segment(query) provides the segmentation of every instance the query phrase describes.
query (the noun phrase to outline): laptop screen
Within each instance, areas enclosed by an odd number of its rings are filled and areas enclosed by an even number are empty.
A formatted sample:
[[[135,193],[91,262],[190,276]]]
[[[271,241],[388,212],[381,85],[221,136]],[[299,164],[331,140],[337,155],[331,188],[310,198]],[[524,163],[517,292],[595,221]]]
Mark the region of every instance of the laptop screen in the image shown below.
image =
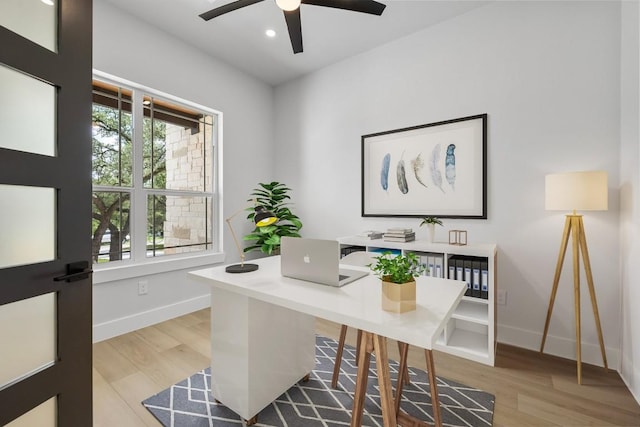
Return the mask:
[[[282,237],[281,242],[281,272],[283,276],[329,285],[334,286],[341,286],[346,280],[350,281],[366,275],[367,272],[352,271],[344,272],[339,269],[340,255],[340,246],[338,241],[334,240]]]

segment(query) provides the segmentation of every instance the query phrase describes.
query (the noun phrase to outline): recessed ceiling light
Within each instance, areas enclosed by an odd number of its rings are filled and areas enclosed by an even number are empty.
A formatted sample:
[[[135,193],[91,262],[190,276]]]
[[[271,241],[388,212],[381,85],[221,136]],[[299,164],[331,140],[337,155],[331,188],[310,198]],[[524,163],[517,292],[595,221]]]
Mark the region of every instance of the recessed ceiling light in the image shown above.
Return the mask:
[[[276,32],[272,29],[267,29],[265,32],[266,36],[272,38],[276,36]]]
[[[53,0],[41,0],[44,4],[48,5],[53,6],[54,4]]]

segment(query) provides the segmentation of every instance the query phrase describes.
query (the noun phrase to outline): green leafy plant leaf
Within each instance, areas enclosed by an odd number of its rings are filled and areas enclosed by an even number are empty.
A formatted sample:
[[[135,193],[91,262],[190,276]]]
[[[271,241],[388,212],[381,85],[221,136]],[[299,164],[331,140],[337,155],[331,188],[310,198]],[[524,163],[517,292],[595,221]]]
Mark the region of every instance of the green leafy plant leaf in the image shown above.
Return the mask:
[[[426,267],[420,263],[420,259],[414,252],[409,252],[405,255],[399,255],[395,256],[389,251],[385,251],[379,256],[375,258],[376,262],[371,267],[372,271],[380,278],[385,281],[401,284],[413,281],[415,277],[420,275],[427,271]]]
[[[433,216],[430,216],[422,218],[422,223],[421,221],[420,226],[430,224],[434,224],[442,226],[443,225],[442,220],[437,217]]]
[[[299,231],[302,227],[302,222],[290,209],[290,203],[291,197],[288,193],[292,190],[284,184],[276,181],[268,183],[259,183],[257,187],[250,193],[251,198],[247,201],[254,202],[254,206],[248,208],[247,220],[252,222],[255,214],[255,206],[261,206],[275,215],[278,219],[277,223],[264,227],[257,227],[250,233],[244,236],[242,240],[253,242],[243,250],[246,252],[257,250],[269,255],[279,250],[281,237],[285,236],[296,237],[300,237]]]

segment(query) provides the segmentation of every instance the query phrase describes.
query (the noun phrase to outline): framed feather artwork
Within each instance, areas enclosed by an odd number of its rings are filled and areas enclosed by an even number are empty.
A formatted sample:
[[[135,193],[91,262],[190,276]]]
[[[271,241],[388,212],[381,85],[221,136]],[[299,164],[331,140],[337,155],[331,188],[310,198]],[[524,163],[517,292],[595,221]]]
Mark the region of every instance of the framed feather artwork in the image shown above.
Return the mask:
[[[487,114],[472,116],[362,136],[362,217],[417,217],[434,216],[446,218],[486,219],[487,190]]]

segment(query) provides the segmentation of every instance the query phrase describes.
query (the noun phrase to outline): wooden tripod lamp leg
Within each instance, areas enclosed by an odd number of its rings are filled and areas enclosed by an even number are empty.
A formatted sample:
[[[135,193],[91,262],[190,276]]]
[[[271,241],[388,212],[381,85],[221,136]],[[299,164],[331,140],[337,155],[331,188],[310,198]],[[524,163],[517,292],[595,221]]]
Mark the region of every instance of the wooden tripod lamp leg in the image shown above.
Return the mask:
[[[580,278],[580,253],[582,255],[597,331],[605,370],[608,370],[605,348],[593,280],[582,215],[577,215],[567,215],[556,268],[552,290],[543,335],[540,352],[543,352],[559,281],[569,239],[572,234],[572,245],[573,257],[572,261],[574,289],[574,301],[576,332],[576,355],[578,384],[582,384],[581,343]]]
[[[572,215],[571,222],[571,229],[573,234],[572,239],[573,263],[574,289],[574,303],[576,330],[576,350],[577,374],[578,384],[582,384],[581,347],[581,327],[580,304],[580,281],[579,258],[579,242],[580,238],[579,219],[578,217]]]
[[[590,262],[582,218],[581,216],[579,219],[580,241],[580,246],[584,262],[586,277],[590,294],[590,295],[599,341],[605,371],[608,371],[608,367],[600,319],[597,303]]]
[[[556,296],[560,277],[568,243],[571,227],[571,221],[570,216],[567,215],[559,252],[550,299],[544,329],[540,350],[541,354],[543,352],[548,331],[550,321]]]

